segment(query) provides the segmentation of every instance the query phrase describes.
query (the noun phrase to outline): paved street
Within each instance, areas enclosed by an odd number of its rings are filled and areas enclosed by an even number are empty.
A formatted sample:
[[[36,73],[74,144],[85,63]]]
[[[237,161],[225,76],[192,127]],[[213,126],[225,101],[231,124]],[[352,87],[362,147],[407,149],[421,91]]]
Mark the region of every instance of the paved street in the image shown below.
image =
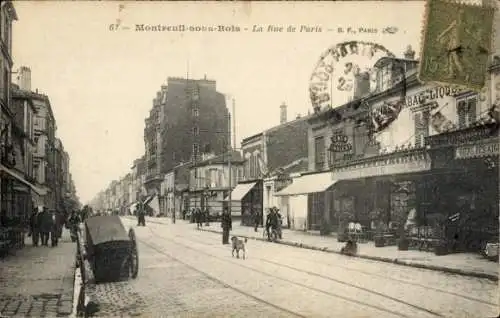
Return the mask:
[[[91,295],[101,300],[100,316],[117,315],[215,317],[227,316],[328,317],[492,317],[497,315],[498,302],[497,285],[489,280],[446,274],[439,272],[347,257],[252,240],[247,243],[248,258],[244,260],[231,257],[230,247],[221,245],[221,237],[215,234],[195,230],[192,224],[180,223],[173,225],[149,223],[146,227],[135,228],[140,244],[140,270],[138,279],[125,282],[95,285]],[[135,221],[123,218],[125,226],[135,226]]]
[[[53,248],[41,246],[35,248],[31,244],[31,239],[26,240],[26,247],[12,255],[0,260],[0,312],[3,316],[12,317],[46,317],[67,316],[71,314],[72,310],[73,290],[75,263],[76,244],[71,242],[68,231],[64,230],[59,246]]]

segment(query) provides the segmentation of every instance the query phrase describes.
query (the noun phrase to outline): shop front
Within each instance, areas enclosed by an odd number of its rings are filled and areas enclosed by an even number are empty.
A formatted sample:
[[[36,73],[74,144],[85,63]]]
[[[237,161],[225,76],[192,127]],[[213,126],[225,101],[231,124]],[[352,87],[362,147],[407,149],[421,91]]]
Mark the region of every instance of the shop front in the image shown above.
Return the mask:
[[[349,223],[359,224],[363,237],[373,239],[377,236],[387,237],[381,245],[396,244],[397,239],[405,235],[404,231],[409,225],[417,222],[425,212],[420,203],[425,198],[427,189],[421,185],[426,175],[431,168],[430,157],[424,148],[411,148],[351,161],[342,165],[337,164],[334,168],[333,173],[334,178],[342,181],[333,190],[333,218],[331,224],[339,233],[338,238],[342,242],[348,231],[347,227]]]
[[[433,167],[432,172],[427,183],[432,187],[432,196],[429,201],[431,215],[440,220],[444,230],[444,238],[452,251],[467,251],[478,252],[487,241],[492,240],[498,241],[499,193],[499,140],[495,124],[490,124],[470,128],[429,137],[428,141],[433,159]]]
[[[255,220],[251,213],[258,213],[262,220],[263,208],[263,180],[259,179],[260,180],[247,181],[238,183],[231,193],[231,215],[235,218],[241,218],[241,224],[245,226],[254,226]],[[229,203],[229,196],[224,199],[226,208]]]
[[[297,230],[318,230],[322,231],[325,223],[329,225],[330,219],[330,212],[332,208],[332,192],[331,188],[338,182],[332,178],[331,172],[314,173],[304,174],[292,179],[292,183],[275,193],[276,197],[286,198],[287,202],[287,214],[289,215],[291,228]]]

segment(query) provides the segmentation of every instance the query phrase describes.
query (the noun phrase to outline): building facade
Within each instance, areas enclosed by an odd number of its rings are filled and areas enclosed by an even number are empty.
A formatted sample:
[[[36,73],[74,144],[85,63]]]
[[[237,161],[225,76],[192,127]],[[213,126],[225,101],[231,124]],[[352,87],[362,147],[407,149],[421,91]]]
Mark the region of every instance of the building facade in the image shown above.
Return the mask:
[[[230,153],[225,153],[218,155],[212,153],[206,154],[202,154],[200,161],[190,166],[189,201],[189,209],[195,209],[199,208],[203,211],[209,210],[210,215],[218,216],[222,215],[223,209],[228,205],[227,197],[230,191],[237,185],[239,176],[242,176],[243,162],[244,162],[240,153],[235,150]],[[231,162],[231,173],[229,169],[229,159]]]
[[[291,197],[301,197],[307,201],[307,229],[320,229],[325,233],[338,229],[340,238],[348,222],[359,222],[365,231],[376,239],[379,232],[390,234],[401,240],[406,234],[406,227],[411,224],[442,241],[449,240],[449,218],[456,213],[461,214],[460,233],[464,238],[460,248],[477,251],[480,245],[498,231],[498,129],[498,109],[496,81],[498,76],[498,59],[493,61],[488,76],[492,79],[484,90],[476,92],[452,86],[419,83],[416,72],[417,62],[406,54],[404,59],[384,58],[375,63],[377,90],[336,108],[321,111],[309,120],[309,173],[297,178],[279,194]],[[404,68],[404,79],[400,76]]]
[[[242,179],[233,191],[232,200],[236,202],[233,207],[242,214],[242,224],[251,225],[255,222],[251,212],[260,214],[261,224],[264,220],[264,208],[280,205],[282,201],[274,198],[275,191],[283,184],[280,180],[275,187],[274,182],[278,175],[282,181],[284,174],[297,170],[307,169],[304,165],[307,160],[307,144],[308,120],[310,116],[298,117],[291,121],[286,121],[287,106],[283,103],[280,107],[280,124],[263,132],[247,138],[243,139],[241,144],[243,156],[245,160]],[[263,185],[266,179],[266,186]]]
[[[0,145],[2,166],[11,167],[15,166],[12,139],[12,127],[13,118],[11,88],[13,60],[12,53],[12,24],[17,18],[16,11],[11,1],[3,1],[0,5],[0,9],[1,13],[0,18],[0,51],[1,56],[0,65],[0,104],[1,108],[0,127]],[[10,177],[6,173],[2,173],[0,181],[0,189],[1,213],[8,217],[15,217],[12,202],[12,198],[8,197],[8,193],[12,193],[14,179]]]

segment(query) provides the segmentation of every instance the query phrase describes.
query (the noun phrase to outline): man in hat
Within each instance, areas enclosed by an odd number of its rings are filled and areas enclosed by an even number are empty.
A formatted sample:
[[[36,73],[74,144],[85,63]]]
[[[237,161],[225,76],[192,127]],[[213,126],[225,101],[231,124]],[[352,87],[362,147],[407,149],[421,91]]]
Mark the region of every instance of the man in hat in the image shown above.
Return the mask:
[[[40,233],[38,225],[38,221],[39,211],[37,207],[34,207],[32,211],[30,218],[30,230],[28,236],[32,236],[32,241],[34,246],[38,246],[39,238],[40,237]]]
[[[53,223],[52,216],[48,211],[46,207],[43,207],[41,212],[39,214],[37,219],[38,227],[40,231],[41,239],[41,244],[44,246],[48,246],[48,242],[50,234],[53,228]]]
[[[224,208],[223,214],[221,220],[221,226],[223,230],[222,240],[222,244],[229,244],[229,233],[232,229],[232,220],[228,208]]]

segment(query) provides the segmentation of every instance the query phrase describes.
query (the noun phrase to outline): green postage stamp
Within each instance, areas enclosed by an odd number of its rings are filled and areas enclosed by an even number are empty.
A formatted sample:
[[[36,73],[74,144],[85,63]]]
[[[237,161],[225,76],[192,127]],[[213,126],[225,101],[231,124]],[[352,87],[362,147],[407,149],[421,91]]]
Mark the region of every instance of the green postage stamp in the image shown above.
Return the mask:
[[[465,86],[472,89],[481,89],[485,84],[488,59],[491,52],[491,44],[493,28],[494,9],[482,6],[468,5],[442,0],[428,0],[425,15],[419,79],[423,82],[438,82]]]

